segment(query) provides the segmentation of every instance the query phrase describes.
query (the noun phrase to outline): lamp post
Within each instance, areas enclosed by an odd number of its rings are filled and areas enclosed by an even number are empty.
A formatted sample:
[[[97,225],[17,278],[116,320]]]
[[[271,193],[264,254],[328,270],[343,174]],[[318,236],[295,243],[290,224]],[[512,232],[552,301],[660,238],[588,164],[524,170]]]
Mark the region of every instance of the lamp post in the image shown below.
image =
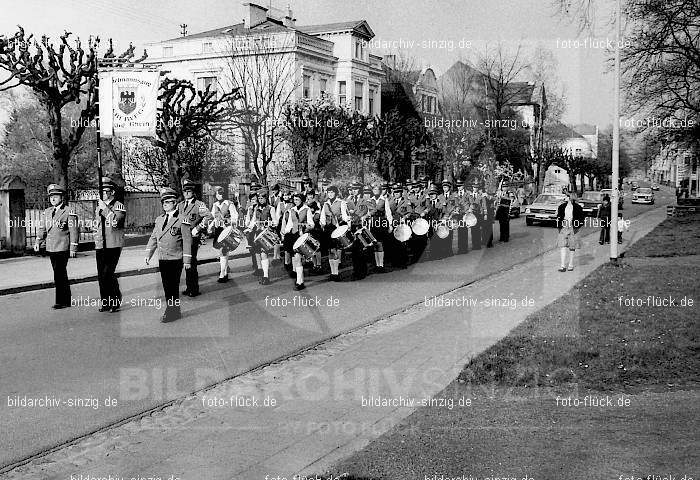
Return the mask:
[[[621,66],[621,21],[622,17],[621,10],[621,0],[617,0],[617,6],[615,27],[616,31],[615,58],[614,103],[613,141],[612,156],[612,183],[611,187],[612,191],[610,224],[610,257],[611,263],[618,264],[618,251],[617,234],[618,230],[617,221],[618,216],[619,182],[619,160],[620,138],[620,88]]]

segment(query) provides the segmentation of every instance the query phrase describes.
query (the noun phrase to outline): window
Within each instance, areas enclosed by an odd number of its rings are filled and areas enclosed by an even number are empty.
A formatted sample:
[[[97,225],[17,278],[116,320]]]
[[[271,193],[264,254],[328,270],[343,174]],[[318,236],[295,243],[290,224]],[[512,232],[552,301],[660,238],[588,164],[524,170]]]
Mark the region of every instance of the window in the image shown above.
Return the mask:
[[[425,95],[421,95],[421,112],[425,112],[426,110],[426,97]]]
[[[213,50],[213,43],[211,42],[203,42],[202,47],[202,53],[211,53]]]
[[[306,98],[310,98],[311,94],[311,87],[310,89],[311,77],[308,75],[303,75],[303,97]]]
[[[363,83],[359,82],[355,82],[355,90],[354,94],[355,104],[355,110],[362,111],[363,109]]]
[[[197,80],[197,90],[205,92],[208,87],[210,92],[216,92],[218,84],[217,77],[213,76],[209,76],[207,77],[199,77]]]
[[[320,92],[322,93],[326,93],[327,91],[327,79],[323,78],[322,77],[319,81]]]
[[[369,114],[374,116],[375,112],[374,102],[375,100],[375,90],[374,88],[370,88],[369,93]]]
[[[354,57],[357,59],[362,59],[363,57],[363,52],[362,41],[360,40],[356,40],[355,43],[355,53]]]
[[[346,82],[344,81],[339,81],[338,84],[338,101],[341,106],[345,105],[347,101]]]
[[[167,46],[169,47],[163,47],[163,57],[169,57],[173,56],[173,47],[171,46]]]

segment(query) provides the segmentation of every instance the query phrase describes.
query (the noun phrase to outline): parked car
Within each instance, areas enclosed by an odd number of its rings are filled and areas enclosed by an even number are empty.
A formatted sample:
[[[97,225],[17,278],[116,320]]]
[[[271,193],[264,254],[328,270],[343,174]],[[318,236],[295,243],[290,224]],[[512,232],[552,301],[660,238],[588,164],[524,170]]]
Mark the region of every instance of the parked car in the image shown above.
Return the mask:
[[[624,208],[624,200],[622,195],[621,191],[618,200],[618,209],[621,210]],[[599,191],[605,195],[606,193],[611,199],[612,201],[612,196],[613,194],[611,189],[602,189]]]
[[[660,187],[659,184],[655,183],[652,183],[651,188],[652,191],[659,191]]]
[[[582,207],[585,215],[590,216],[597,216],[598,211],[603,201],[604,193],[600,191],[586,191],[578,201],[578,202]]]
[[[557,217],[557,210],[560,204],[566,201],[566,195],[558,194],[540,194],[531,205],[528,206],[525,211],[526,223],[528,226],[532,225],[536,222],[554,222],[556,225]]]
[[[643,187],[639,187],[633,194],[632,199],[632,203],[642,203],[649,204],[653,205],[655,200],[653,192],[651,188]]]

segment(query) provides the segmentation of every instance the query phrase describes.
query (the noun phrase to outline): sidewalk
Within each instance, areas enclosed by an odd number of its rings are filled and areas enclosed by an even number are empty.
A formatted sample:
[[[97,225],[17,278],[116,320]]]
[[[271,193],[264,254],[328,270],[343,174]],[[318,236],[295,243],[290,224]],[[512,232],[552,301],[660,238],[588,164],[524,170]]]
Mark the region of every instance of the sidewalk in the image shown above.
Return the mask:
[[[471,306],[435,307],[416,297],[419,303],[385,319],[331,339],[314,348],[234,378],[106,430],[94,434],[7,473],[7,478],[68,478],[72,475],[160,476],[164,478],[253,479],[319,473],[387,431],[418,407],[417,403],[443,390],[457,375],[467,361],[499,340],[528,316],[566,293],[572,286],[608,260],[608,247],[597,244],[598,232],[586,235],[573,272],[558,273],[558,250],[552,249],[533,259],[441,296],[453,305],[463,299],[477,299]],[[633,243],[646,234],[665,218],[665,209],[659,208],[635,217],[625,239]],[[494,298],[517,299],[517,309],[487,303]],[[389,400],[392,406],[369,406],[369,398]],[[523,307],[519,301],[528,296],[534,303]]]
[[[53,287],[53,274],[48,256],[29,256],[0,259],[0,270],[3,274],[0,278],[0,296],[10,294]],[[145,244],[123,248],[116,272],[122,277],[156,272],[158,268],[158,262],[155,254],[149,265],[145,265],[144,258]],[[77,252],[77,257],[69,259],[68,266],[68,274],[71,284],[97,281],[95,251]],[[212,242],[210,238],[205,245],[200,247],[198,258],[200,264],[204,264],[218,261],[218,253],[212,246]],[[230,263],[232,265],[241,258],[248,257],[248,251],[245,240],[236,250]]]

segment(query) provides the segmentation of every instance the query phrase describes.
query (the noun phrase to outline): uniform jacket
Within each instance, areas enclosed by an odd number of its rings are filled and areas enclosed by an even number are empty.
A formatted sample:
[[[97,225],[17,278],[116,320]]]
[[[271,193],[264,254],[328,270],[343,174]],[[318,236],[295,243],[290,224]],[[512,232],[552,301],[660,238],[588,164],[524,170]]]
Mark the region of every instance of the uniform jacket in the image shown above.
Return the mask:
[[[575,201],[573,201],[573,218],[574,222],[573,227],[575,233],[584,226],[585,216],[582,206]],[[563,226],[563,222],[565,218],[565,212],[566,206],[568,202],[564,202],[560,204],[557,210],[557,226],[560,231]]]
[[[149,260],[158,249],[159,260],[183,260],[186,265],[191,263],[191,253],[192,237],[191,233],[192,227],[187,218],[181,215],[177,209],[170,219],[167,213],[157,217],[153,231],[146,247],[146,255]]]
[[[278,222],[276,215],[275,210],[271,205],[268,204],[263,206],[258,205],[251,211],[246,224],[246,228],[258,232],[272,226],[276,226]]]
[[[406,198],[400,197],[397,202],[396,198],[389,199],[389,207],[391,211],[393,219],[398,219],[399,217],[403,217],[408,214],[414,212],[414,209],[411,203]]]
[[[307,231],[314,228],[314,223],[312,209],[306,205],[302,205],[301,208],[293,207],[287,210],[281,220],[281,232],[285,234],[290,233],[300,233],[300,226],[302,231]]]
[[[56,209],[54,215],[54,207],[47,208],[43,213],[37,234],[36,242],[39,243],[45,240],[47,252],[77,252],[79,239],[78,220],[77,215],[72,207],[65,205],[59,205]]]
[[[212,204],[211,213],[212,219],[209,225],[216,228],[224,227],[230,225],[236,225],[238,221],[238,213],[234,204],[228,200],[224,200],[220,202],[216,201]]]
[[[113,200],[107,204],[107,208],[106,212],[100,212],[99,205],[95,212],[94,233],[95,248],[120,248],[124,246],[125,233],[124,228],[126,213],[124,205],[117,200]],[[103,243],[101,222],[104,222],[105,228],[106,245]]]
[[[351,220],[350,216],[348,213],[347,203],[343,200],[336,197],[333,202],[326,200],[323,204],[320,219],[320,224],[323,228],[328,225],[338,225],[342,222],[349,224]]]
[[[193,228],[198,228],[198,230],[204,230],[213,217],[212,217],[211,213],[204,203],[200,200],[194,199],[190,201],[184,200],[177,205],[178,215],[186,219]]]

